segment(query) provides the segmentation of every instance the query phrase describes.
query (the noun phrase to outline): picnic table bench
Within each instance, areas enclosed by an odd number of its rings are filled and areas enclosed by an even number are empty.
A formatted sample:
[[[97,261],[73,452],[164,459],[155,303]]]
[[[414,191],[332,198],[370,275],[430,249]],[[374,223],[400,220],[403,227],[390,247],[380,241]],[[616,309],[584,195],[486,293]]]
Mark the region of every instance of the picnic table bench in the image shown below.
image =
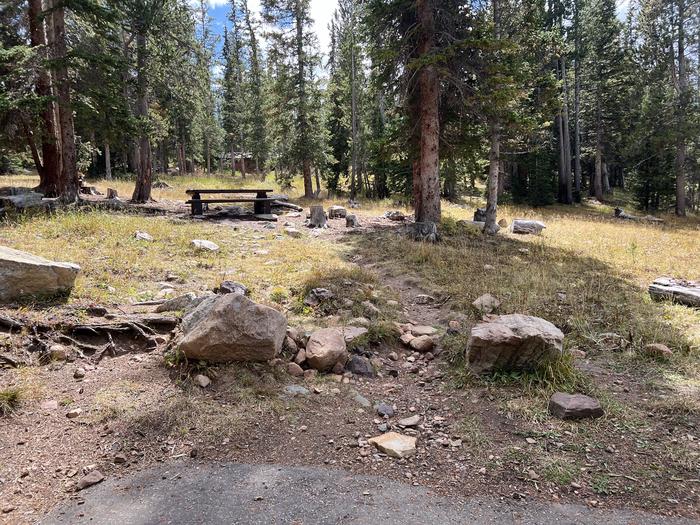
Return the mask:
[[[272,203],[276,198],[267,196],[274,190],[264,189],[190,189],[185,192],[192,198],[185,203],[191,205],[191,211],[192,215],[202,215],[203,211],[203,204],[224,203],[251,202],[253,203],[255,215],[271,214],[271,209]],[[202,198],[202,195],[219,195],[222,194],[255,194],[255,197],[219,198]]]

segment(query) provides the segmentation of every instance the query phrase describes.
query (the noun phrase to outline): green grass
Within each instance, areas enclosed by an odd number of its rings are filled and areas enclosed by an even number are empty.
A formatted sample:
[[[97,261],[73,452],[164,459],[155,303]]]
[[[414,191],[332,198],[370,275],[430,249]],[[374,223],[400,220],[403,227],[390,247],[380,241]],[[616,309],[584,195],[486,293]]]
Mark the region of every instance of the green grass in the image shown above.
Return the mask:
[[[22,390],[18,387],[11,387],[0,390],[0,416],[4,416],[9,414],[18,408],[22,397]]]

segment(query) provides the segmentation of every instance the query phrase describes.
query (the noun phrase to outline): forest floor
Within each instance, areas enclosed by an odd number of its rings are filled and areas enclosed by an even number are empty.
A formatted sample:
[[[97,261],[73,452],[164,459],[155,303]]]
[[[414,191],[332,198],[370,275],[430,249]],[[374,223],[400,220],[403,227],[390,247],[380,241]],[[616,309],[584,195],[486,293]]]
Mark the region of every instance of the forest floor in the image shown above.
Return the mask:
[[[380,216],[388,209],[403,209],[390,201],[364,203],[355,211],[363,227],[349,231],[342,220],[331,220],[329,229],[312,232],[302,227],[304,217],[281,217],[273,230],[258,221],[192,221],[182,203],[187,186],[221,187],[234,185],[229,177],[205,179],[165,178],[172,188],[154,191],[154,198],[170,212],[159,215],[134,212],[84,211],[25,218],[0,224],[0,244],[54,259],[79,263],[83,269],[66,304],[25,304],[0,312],[27,320],[88,319],[91,306],[102,306],[112,313],[153,310],[133,303],[157,298],[165,280],[182,292],[210,290],[226,278],[244,283],[254,299],[285,311],[292,326],[310,328],[344,323],[354,312],[318,312],[301,306],[306,290],[323,284],[358,303],[368,293],[381,297],[381,316],[372,327],[368,347],[388,368],[398,368],[398,378],[381,372],[374,380],[321,375],[310,381],[299,380],[266,365],[199,366],[185,371],[164,357],[164,348],[100,361],[34,363],[22,346],[27,334],[0,335],[0,350],[27,360],[27,366],[0,370],[0,393],[16,392],[17,405],[0,420],[0,522],[31,524],[63,499],[81,500],[74,481],[96,466],[107,478],[117,478],[160,462],[184,468],[191,462],[225,461],[339,467],[355,473],[382,475],[453,497],[488,495],[502,498],[580,503],[601,508],[632,507],[664,514],[700,518],[700,310],[651,302],[645,289],[654,278],[664,275],[700,281],[700,220],[667,217],[661,225],[616,220],[609,206],[596,204],[535,209],[503,205],[498,213],[509,222],[515,217],[537,218],[548,225],[542,236],[516,236],[504,232],[491,239],[462,230],[454,220],[471,217],[479,199],[460,205],[445,203],[444,240],[435,246],[412,243],[397,233],[400,227]],[[503,302],[498,313],[523,313],[546,318],[565,331],[565,349],[586,352],[560,374],[499,376],[486,381],[466,375],[462,359],[469,329],[480,317],[470,304],[487,291]],[[398,418],[420,414],[417,455],[401,460],[361,453],[357,439],[379,434],[379,424],[397,428]],[[463,333],[444,337],[436,360],[416,359],[390,332],[392,320],[434,325],[444,334],[450,320],[460,320]],[[547,401],[553,390],[577,391],[597,396],[607,414],[596,421],[562,422],[547,415]],[[663,362],[643,356],[644,344],[664,343],[674,350],[673,357]],[[194,251],[188,243],[195,238],[215,241],[221,249],[214,253]],[[396,417],[380,420],[370,405],[380,401],[396,406]],[[189,377],[202,370],[214,380],[207,390],[195,386]],[[98,181],[97,188],[115,187],[127,197],[131,183]],[[296,382],[309,389],[308,395],[286,396],[285,387]],[[298,226],[302,238],[284,235],[284,221]],[[136,230],[151,234],[153,243],[134,239]],[[31,185],[31,181],[8,178],[1,185]],[[66,419],[67,410],[82,408],[79,418]],[[434,304],[422,304],[421,293],[435,297]],[[84,378],[73,378],[77,366],[86,370]],[[396,364],[388,357],[392,351],[400,355]]]

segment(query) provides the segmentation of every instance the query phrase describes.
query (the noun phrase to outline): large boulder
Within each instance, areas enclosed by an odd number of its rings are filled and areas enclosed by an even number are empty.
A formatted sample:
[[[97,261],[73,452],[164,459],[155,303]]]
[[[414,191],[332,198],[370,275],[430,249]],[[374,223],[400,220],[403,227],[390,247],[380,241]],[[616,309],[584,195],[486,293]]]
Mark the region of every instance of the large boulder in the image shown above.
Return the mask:
[[[530,370],[536,368],[546,362],[558,359],[562,356],[564,335],[555,325],[541,318],[517,314],[495,316],[487,322],[478,323],[472,330],[467,349],[467,357],[470,370],[476,374],[489,373],[498,370]]]
[[[280,352],[286,332],[287,325],[285,316],[272,308],[258,304],[241,294],[227,294],[211,297],[205,300],[194,310],[184,317],[182,323],[183,335],[178,345],[178,350],[188,358],[213,362],[250,361],[267,361],[273,358]]]
[[[343,331],[335,328],[325,328],[316,331],[311,334],[306,346],[306,358],[309,365],[313,368],[320,371],[324,371],[332,369],[338,363],[345,364],[348,358],[347,349]]]
[[[6,247],[0,246],[0,302],[12,301],[23,296],[48,296],[71,293],[76,276],[80,270],[80,265],[64,262],[55,262],[21,251]]]

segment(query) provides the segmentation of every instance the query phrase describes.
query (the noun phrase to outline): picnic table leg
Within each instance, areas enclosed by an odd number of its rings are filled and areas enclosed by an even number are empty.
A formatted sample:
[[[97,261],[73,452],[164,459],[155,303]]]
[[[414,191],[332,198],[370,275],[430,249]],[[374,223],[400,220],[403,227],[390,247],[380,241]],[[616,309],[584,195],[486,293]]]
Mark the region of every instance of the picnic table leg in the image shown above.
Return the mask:
[[[254,204],[254,212],[256,215],[261,214],[271,214],[271,205],[269,201],[255,201]],[[256,198],[267,198],[267,192],[256,192]]]
[[[191,211],[192,215],[202,215],[203,211],[202,202],[195,202],[201,200],[201,197],[199,193],[194,193],[192,196]]]

